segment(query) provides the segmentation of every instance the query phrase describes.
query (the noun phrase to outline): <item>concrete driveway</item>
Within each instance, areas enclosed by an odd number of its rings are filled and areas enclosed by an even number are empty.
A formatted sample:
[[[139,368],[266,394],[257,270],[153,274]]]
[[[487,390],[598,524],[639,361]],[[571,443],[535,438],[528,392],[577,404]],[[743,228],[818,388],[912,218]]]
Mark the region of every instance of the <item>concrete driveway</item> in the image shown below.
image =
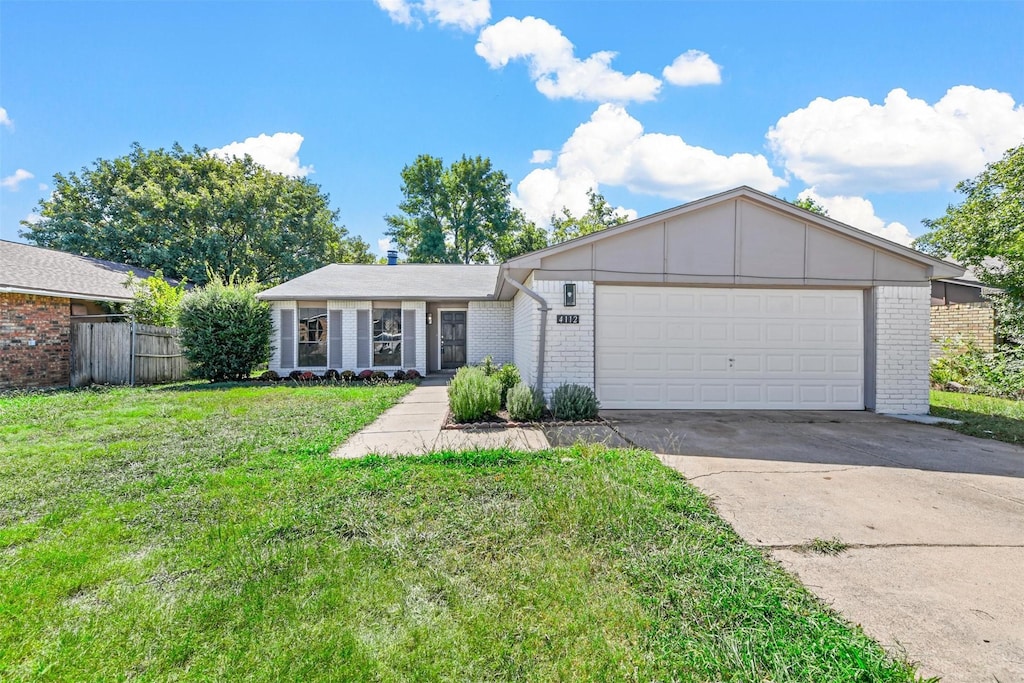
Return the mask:
[[[922,673],[952,681],[1024,681],[1024,449],[1004,443],[967,437],[943,428],[910,423],[865,412],[709,411],[605,411],[601,412],[627,440],[653,451],[713,498],[721,514],[751,543],[765,548],[819,596],[890,649],[920,663]],[[798,547],[815,539],[840,539],[852,547],[836,555],[822,555]]]

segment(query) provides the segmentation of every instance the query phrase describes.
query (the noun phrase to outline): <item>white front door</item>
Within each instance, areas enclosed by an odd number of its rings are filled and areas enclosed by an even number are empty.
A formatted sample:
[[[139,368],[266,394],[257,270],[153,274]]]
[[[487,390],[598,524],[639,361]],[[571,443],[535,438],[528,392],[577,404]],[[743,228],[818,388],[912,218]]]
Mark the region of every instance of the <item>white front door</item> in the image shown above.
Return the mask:
[[[602,408],[725,409],[812,409],[859,410],[864,408],[864,354],[863,295],[861,290],[770,289],[620,286],[600,285],[596,287],[595,316],[596,389]]]

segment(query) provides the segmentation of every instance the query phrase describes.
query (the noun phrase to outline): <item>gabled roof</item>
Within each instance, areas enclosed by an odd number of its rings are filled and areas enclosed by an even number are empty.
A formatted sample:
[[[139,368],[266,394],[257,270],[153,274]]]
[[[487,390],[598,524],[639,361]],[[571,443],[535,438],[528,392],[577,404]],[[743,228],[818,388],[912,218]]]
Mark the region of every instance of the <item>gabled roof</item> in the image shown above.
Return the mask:
[[[131,271],[141,279],[153,275],[152,271],[137,267],[14,242],[0,240],[0,292],[9,292],[67,298],[103,301],[126,302],[132,299],[131,291],[124,285]]]
[[[944,277],[957,277],[964,272],[960,267],[795,206],[786,201],[744,186],[644,217],[573,240],[513,258],[502,265],[502,277],[496,285],[496,296],[507,299],[516,292],[504,282],[504,275],[521,282],[532,273],[540,279],[581,279],[614,284],[677,284],[735,286],[839,286],[912,285]]]
[[[405,300],[492,299],[500,266],[494,265],[426,264],[373,265],[331,264],[267,290],[258,295],[260,299],[268,300],[353,299]]]

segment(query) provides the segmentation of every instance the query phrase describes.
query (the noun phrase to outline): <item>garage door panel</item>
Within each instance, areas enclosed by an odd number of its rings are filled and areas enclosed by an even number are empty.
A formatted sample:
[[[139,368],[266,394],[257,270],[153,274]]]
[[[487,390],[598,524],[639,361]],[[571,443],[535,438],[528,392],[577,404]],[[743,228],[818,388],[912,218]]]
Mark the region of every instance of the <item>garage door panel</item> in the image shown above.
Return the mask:
[[[863,296],[859,290],[770,290],[676,287],[626,287],[598,285],[596,293],[596,387],[604,408],[696,408],[863,409]]]

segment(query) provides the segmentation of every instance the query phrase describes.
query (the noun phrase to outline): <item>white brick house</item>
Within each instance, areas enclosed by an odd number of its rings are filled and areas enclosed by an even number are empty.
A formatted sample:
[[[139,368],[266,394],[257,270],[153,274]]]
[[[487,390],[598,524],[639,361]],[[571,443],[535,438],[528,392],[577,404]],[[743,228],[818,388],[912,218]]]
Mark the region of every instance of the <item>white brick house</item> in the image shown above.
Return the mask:
[[[529,383],[541,383],[546,394],[567,381],[594,387],[604,408],[868,409],[888,413],[927,413],[930,280],[960,276],[961,268],[743,187],[494,265],[330,265],[260,294],[272,303],[276,345],[270,368],[275,370],[416,369],[423,373],[446,371],[492,356],[496,363],[514,362]]]

